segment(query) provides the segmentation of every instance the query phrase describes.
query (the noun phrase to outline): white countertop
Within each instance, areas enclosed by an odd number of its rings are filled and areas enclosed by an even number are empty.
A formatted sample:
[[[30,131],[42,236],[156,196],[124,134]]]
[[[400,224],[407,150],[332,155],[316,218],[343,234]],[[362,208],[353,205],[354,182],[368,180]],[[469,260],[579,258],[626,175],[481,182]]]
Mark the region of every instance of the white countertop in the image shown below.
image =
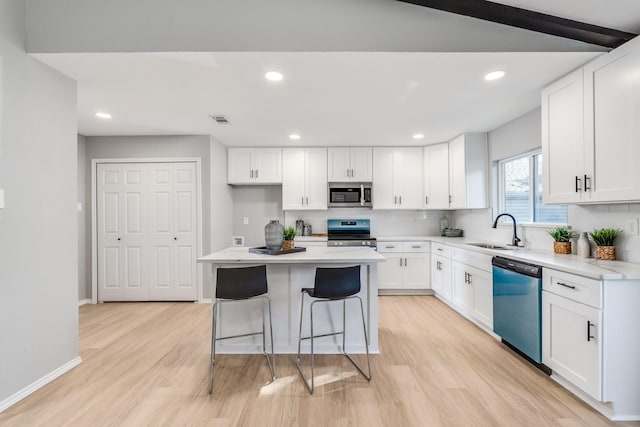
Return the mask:
[[[434,236],[388,236],[384,237],[378,237],[378,241],[429,241],[448,245],[466,250],[484,253],[522,261],[583,276],[600,280],[640,280],[640,264],[618,261],[597,260],[593,258],[583,258],[576,255],[568,255],[556,254],[551,251],[534,250],[526,248],[515,248],[508,246],[503,242],[484,242],[477,239]],[[469,245],[467,243],[487,243],[509,247],[509,250],[501,250],[487,249]]]
[[[281,255],[269,255],[250,253],[248,247],[229,247],[229,248],[198,258],[198,262],[203,263],[232,264],[230,263],[251,264],[318,264],[341,263],[367,264],[381,262],[385,261],[385,257],[373,250],[367,247],[308,247],[307,251]]]

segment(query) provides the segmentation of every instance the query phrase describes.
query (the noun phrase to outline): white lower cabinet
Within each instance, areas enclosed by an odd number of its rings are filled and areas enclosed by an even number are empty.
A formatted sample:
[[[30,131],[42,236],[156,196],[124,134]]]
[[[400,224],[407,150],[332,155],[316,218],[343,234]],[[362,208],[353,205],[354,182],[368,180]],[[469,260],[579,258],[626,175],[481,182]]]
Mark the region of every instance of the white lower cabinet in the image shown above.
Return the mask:
[[[451,302],[452,292],[452,272],[451,249],[450,247],[436,243],[432,243],[431,268],[431,281],[432,289],[437,297],[447,302]]]
[[[407,242],[396,241],[392,242],[378,242],[378,251],[387,258],[386,262],[379,263],[377,267],[378,271],[377,280],[379,290],[425,290],[430,289],[429,272],[429,266],[430,260],[428,251],[429,247],[429,242]]]
[[[452,305],[461,313],[491,330],[493,329],[493,283],[491,261],[490,255],[455,248],[453,255],[453,286]]]
[[[601,362],[602,342],[600,330],[602,311],[597,309],[560,296],[547,291],[543,291],[542,301],[543,305],[543,363],[555,372],[597,400],[601,400]]]

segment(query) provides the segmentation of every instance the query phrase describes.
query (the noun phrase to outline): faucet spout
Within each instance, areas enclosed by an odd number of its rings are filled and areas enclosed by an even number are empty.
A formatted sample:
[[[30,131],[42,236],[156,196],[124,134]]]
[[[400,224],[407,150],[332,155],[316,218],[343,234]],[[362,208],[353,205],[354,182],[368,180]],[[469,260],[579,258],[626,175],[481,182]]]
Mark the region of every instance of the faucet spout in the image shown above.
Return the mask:
[[[497,228],[497,224],[500,217],[505,216],[507,216],[511,218],[513,222],[513,234],[512,241],[511,245],[517,247],[518,247],[521,240],[517,235],[516,226],[516,220],[514,216],[510,214],[506,213],[502,213],[497,216],[492,226],[492,228]]]

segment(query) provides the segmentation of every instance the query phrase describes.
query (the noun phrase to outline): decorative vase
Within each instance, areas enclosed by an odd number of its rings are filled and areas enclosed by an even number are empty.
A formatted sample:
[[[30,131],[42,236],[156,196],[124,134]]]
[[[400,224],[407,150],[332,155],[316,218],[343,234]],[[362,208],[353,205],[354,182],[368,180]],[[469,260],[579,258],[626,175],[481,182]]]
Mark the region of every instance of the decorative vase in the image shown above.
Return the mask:
[[[587,232],[582,232],[579,239],[577,243],[577,252],[578,256],[585,258],[589,258],[591,255],[591,249],[589,241]]]
[[[439,221],[440,234],[441,236],[445,236],[445,231],[449,226],[449,222],[447,217],[443,214]]]
[[[283,225],[279,223],[279,220],[271,220],[265,227],[265,245],[268,249],[275,250],[279,250],[282,246],[284,229]]]
[[[282,249],[285,250],[289,250],[294,249],[295,245],[295,244],[294,240],[284,240],[282,243]]]
[[[571,242],[560,242],[554,241],[554,253],[561,254],[571,254],[572,249],[571,246],[572,246]]]
[[[596,246],[595,251],[595,257],[596,259],[607,260],[616,260],[615,246]]]

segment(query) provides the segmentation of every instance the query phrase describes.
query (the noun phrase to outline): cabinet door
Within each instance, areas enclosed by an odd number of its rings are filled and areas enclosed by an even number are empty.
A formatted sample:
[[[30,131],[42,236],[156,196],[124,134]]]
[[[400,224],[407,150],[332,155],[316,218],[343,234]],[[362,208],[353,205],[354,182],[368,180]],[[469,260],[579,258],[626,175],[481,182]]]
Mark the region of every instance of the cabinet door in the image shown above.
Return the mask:
[[[470,267],[458,262],[453,262],[453,281],[452,285],[453,289],[452,302],[462,313],[468,314],[472,312],[473,296],[473,288],[471,283],[469,283],[469,276],[468,276]]]
[[[404,287],[408,289],[431,289],[429,278],[430,262],[429,253],[404,253]]]
[[[228,184],[235,184],[252,183],[254,174],[251,164],[251,149],[241,148],[228,148]]]
[[[601,323],[601,311],[543,290],[542,301],[543,306],[542,327],[542,337],[543,363],[549,367],[555,372],[597,400],[601,400],[601,362],[602,340],[600,327]]]
[[[351,180],[362,182],[371,182],[373,177],[372,170],[372,147],[351,147],[350,152]]]
[[[282,182],[282,150],[278,148],[266,148],[264,149],[253,149],[252,154],[252,166],[254,170],[254,182],[260,184],[276,184]]]
[[[635,45],[622,47],[586,65],[584,69],[585,87],[585,159],[587,182],[589,186],[589,201],[594,202],[621,201],[637,201],[640,197],[640,169],[637,164],[640,157],[640,76],[637,72],[640,68],[640,49]]]
[[[431,269],[432,273],[431,278],[432,288],[440,297],[446,301],[450,301],[452,292],[451,287],[451,260],[442,256],[436,254],[432,254],[431,265]]]
[[[397,207],[397,195],[394,194],[394,188],[393,181],[394,173],[393,169],[394,163],[394,151],[392,148],[380,147],[374,147],[373,152],[373,209],[393,209]]]
[[[449,175],[448,154],[449,152],[447,143],[424,147],[424,209],[449,209]]]
[[[350,149],[343,147],[328,147],[328,182],[343,182],[352,180],[351,179]]]
[[[404,257],[402,253],[383,253],[387,260],[384,262],[378,263],[377,268],[377,281],[379,289],[403,289],[403,283]]]
[[[282,150],[283,163],[287,166],[283,168],[282,199],[283,210],[292,210],[303,209],[305,206],[305,153],[304,149],[290,148]]]
[[[583,69],[578,69],[543,89],[541,103],[542,125],[543,181],[543,200],[545,204],[577,202],[581,200],[584,187],[584,136]]]
[[[469,272],[470,276],[469,279],[473,288],[473,317],[491,330],[493,329],[493,292],[492,273],[476,268],[470,267]]]
[[[311,148],[305,150],[305,180],[305,209],[322,210],[327,209],[328,188],[327,187],[327,150],[324,148]]]
[[[449,207],[452,209],[460,209],[466,207],[466,182],[465,137],[461,135],[449,143],[449,182],[450,200]]]
[[[396,206],[399,209],[419,209],[422,207],[423,183],[424,179],[423,174],[423,150],[420,146],[419,147],[405,148],[397,150],[395,154],[394,171],[394,192],[398,197],[398,202]]]

